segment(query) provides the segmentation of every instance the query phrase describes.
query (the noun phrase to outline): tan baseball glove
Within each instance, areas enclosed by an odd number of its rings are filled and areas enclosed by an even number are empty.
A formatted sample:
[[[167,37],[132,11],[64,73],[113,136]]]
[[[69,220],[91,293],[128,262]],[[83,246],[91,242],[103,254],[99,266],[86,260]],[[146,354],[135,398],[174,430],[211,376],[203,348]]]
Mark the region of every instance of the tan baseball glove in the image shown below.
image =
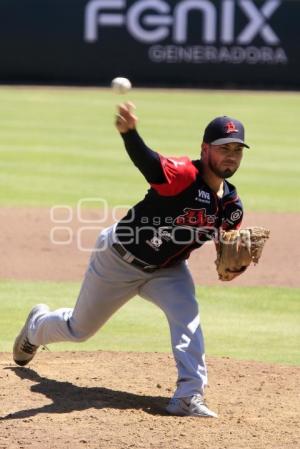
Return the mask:
[[[257,264],[260,258],[266,241],[269,237],[270,231],[262,227],[250,227],[240,230],[221,231],[219,241],[217,245],[217,258],[215,262],[219,279],[223,281],[230,281],[243,272],[244,272],[251,262]]]

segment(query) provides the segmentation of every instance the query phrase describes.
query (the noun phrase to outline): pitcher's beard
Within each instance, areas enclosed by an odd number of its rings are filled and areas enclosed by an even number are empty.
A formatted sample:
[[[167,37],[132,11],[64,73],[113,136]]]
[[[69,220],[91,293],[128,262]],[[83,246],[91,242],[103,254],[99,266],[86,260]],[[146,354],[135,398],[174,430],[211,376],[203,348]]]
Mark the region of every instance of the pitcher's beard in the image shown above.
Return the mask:
[[[212,162],[210,158],[209,161],[209,167],[212,172],[217,176],[220,178],[225,179],[229,178],[234,175],[235,171],[236,173],[237,168],[233,169],[227,168],[223,170],[218,169]]]

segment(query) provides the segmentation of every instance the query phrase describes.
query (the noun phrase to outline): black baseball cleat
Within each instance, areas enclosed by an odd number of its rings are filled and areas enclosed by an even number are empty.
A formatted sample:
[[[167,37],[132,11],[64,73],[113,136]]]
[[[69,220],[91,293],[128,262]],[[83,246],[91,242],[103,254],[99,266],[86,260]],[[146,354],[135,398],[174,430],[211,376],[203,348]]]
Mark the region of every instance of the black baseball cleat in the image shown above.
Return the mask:
[[[190,397],[178,398],[172,398],[167,406],[166,411],[170,414],[178,416],[192,416],[203,417],[208,418],[206,417],[213,418],[211,417],[217,418],[217,414],[209,409],[205,404],[203,397],[199,394]]]
[[[18,336],[16,337],[13,348],[13,358],[16,364],[23,366],[27,364],[32,360],[36,353],[39,346],[34,345],[29,341],[28,336],[28,331],[32,322],[39,316],[49,312],[49,307],[44,304],[38,304],[32,309],[27,318],[25,323]]]

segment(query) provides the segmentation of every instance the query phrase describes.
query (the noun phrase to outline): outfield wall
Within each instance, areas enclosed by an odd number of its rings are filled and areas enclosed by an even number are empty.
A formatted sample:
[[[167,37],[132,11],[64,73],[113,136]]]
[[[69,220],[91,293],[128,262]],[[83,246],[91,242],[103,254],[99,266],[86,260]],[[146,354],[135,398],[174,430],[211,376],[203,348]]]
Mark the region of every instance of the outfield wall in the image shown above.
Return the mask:
[[[271,87],[300,88],[300,40],[299,36],[300,0],[182,0],[178,1],[162,0],[2,0],[0,4],[0,82],[107,84],[114,76],[121,75],[129,77],[136,85],[183,86]]]

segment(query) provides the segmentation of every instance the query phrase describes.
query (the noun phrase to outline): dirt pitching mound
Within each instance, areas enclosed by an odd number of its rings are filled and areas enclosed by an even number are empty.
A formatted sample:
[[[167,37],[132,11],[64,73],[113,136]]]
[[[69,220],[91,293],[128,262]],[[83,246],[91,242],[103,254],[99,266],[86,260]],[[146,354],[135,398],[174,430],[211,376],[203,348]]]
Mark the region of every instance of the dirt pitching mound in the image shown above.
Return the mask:
[[[168,416],[164,409],[173,390],[176,373],[172,356],[165,354],[100,352],[53,353],[41,352],[27,368],[16,367],[9,354],[1,354],[0,375],[1,400],[0,449],[75,449],[79,448],[100,449],[124,449],[130,448],[153,449],[247,449],[299,449],[299,402],[296,394],[300,381],[300,368],[232,360],[227,358],[208,358],[210,384],[207,390],[208,405],[219,414],[219,419],[187,418]]]

